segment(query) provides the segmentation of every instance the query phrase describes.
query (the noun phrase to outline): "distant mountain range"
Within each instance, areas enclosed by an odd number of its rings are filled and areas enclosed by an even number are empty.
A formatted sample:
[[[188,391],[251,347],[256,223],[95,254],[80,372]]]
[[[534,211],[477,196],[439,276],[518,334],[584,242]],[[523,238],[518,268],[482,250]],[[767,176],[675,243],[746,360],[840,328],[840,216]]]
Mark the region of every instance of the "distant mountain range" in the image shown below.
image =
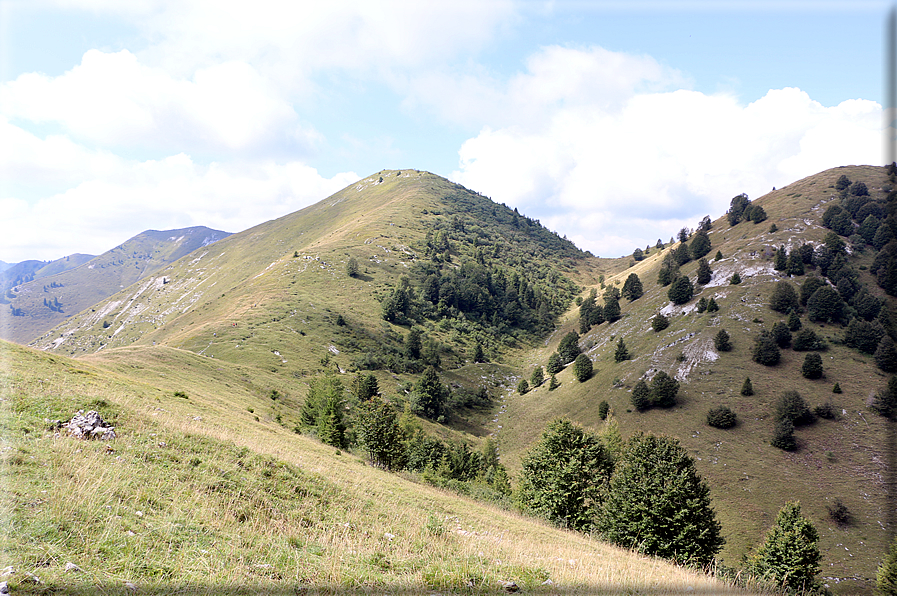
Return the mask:
[[[197,249],[227,237],[229,233],[202,227],[191,227],[182,229],[161,231],[147,230],[99,256],[75,254],[50,262],[30,260],[11,265],[0,274],[0,338],[21,343],[27,343],[66,319],[125,287],[150,275]]]

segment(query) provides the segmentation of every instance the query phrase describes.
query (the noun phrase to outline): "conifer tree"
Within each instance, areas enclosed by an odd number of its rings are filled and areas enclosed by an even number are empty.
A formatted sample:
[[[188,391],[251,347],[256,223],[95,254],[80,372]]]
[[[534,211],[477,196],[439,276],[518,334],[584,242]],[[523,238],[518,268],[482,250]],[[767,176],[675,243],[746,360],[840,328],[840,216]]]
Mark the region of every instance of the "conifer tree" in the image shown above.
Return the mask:
[[[821,356],[815,352],[811,352],[806,355],[801,371],[804,377],[810,379],[817,379],[822,378],[824,374]]]
[[[519,382],[517,386],[517,391],[519,395],[524,395],[529,392],[530,389],[529,384],[526,379],[522,378]]]
[[[707,304],[707,312],[719,312],[719,304],[715,301],[715,297],[711,296]]]
[[[759,577],[781,587],[794,591],[811,591],[814,587],[814,579],[819,570],[821,556],[818,546],[818,533],[812,523],[801,515],[800,502],[788,502],[779,512],[775,524],[766,535],[764,541],[753,556],[749,560],[749,567]]]
[[[604,317],[607,322],[612,323],[621,318],[621,311],[618,299],[612,296],[610,296],[605,298],[603,313]]]
[[[430,419],[435,420],[439,418],[444,406],[447,391],[440,381],[437,372],[433,366],[429,366],[424,373],[415,386],[411,397],[414,408],[417,412]]]
[[[694,292],[694,288],[691,282],[687,276],[681,276],[672,282],[668,291],[668,298],[675,304],[679,305],[687,303],[692,299]]]
[[[546,372],[552,376],[564,369],[561,360],[561,358],[557,351],[551,354],[551,355],[546,366]]]
[[[537,366],[533,371],[530,379],[530,383],[533,388],[539,387],[544,381],[544,375],[543,370],[541,366]]]
[[[481,344],[478,341],[475,345],[472,358],[474,363],[480,363],[485,362],[485,357],[483,349]]]
[[[706,297],[701,297],[698,302],[696,306],[696,313],[702,313],[706,312],[707,308],[707,301]]]
[[[719,249],[716,254],[714,259],[715,261],[719,261],[723,259],[724,258],[723,255]]]
[[[644,411],[650,409],[652,404],[650,394],[650,389],[645,381],[640,379],[633,388],[631,395],[631,400],[637,411]]]
[[[679,387],[679,383],[672,377],[663,371],[659,371],[653,376],[651,384],[651,404],[665,409],[675,405]]]
[[[701,258],[698,263],[697,276],[697,283],[701,285],[705,285],[711,281],[712,277],[712,271],[709,264],[705,258]]]
[[[676,439],[638,433],[628,441],[611,478],[607,497],[601,509],[598,528],[604,538],[624,548],[634,548],[645,554],[669,559],[682,564],[707,565],[724,544],[719,523],[711,506],[709,486],[696,472],[694,461]]]
[[[717,350],[727,352],[732,350],[732,346],[729,335],[725,329],[721,329],[714,338],[714,344]]]
[[[620,336],[615,350],[614,359],[616,363],[622,362],[631,358],[622,336]]]
[[[652,320],[652,329],[656,332],[658,332],[668,328],[670,323],[668,318],[659,312]]]
[[[624,283],[621,294],[625,298],[631,302],[642,296],[644,292],[642,284],[637,274],[631,273]]]
[[[783,271],[787,269],[787,259],[786,252],[784,246],[780,246],[775,255],[774,260],[774,269],[778,271]]]
[[[402,432],[397,421],[397,416],[391,405],[380,397],[374,397],[359,406],[355,429],[360,444],[368,453],[369,459],[373,465],[390,470],[402,469],[405,455]]]
[[[602,420],[606,420],[609,412],[609,404],[606,400],[602,400],[599,404],[599,418]]]
[[[892,596],[897,595],[897,538],[895,538],[891,544],[887,554],[878,569],[876,579],[877,596]]]
[[[581,354],[574,360],[573,369],[573,373],[579,382],[584,382],[592,376],[593,368],[591,359],[586,354]]]
[[[801,330],[802,324],[799,316],[794,308],[792,308],[789,313],[789,316],[787,324],[789,330],[793,332]]]
[[[566,527],[582,531],[590,530],[599,510],[613,466],[610,454],[598,437],[567,420],[554,420],[544,430],[539,441],[523,458],[520,488],[520,501],[530,510]]]
[[[730,285],[736,285],[740,284],[742,280],[738,272],[734,272],[730,279]]]
[[[548,389],[549,391],[553,391],[555,389],[560,386],[560,382],[556,379],[556,377],[553,373],[550,378],[549,383]]]
[[[579,336],[576,332],[570,331],[562,339],[557,350],[562,364],[567,364],[573,361],[581,352],[581,350],[578,344]]]
[[[754,394],[754,392],[750,378],[746,377],[740,392],[742,396],[750,396]]]

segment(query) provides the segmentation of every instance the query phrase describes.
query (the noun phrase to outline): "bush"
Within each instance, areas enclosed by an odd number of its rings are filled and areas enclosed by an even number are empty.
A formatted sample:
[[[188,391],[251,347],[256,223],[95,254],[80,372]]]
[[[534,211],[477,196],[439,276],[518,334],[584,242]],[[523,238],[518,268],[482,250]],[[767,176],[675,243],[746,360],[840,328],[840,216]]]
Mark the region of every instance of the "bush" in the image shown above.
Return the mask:
[[[781,355],[779,348],[771,334],[767,331],[763,331],[760,336],[755,339],[755,343],[752,352],[752,359],[756,362],[768,366],[773,366],[779,363]]]
[[[663,557],[682,564],[707,565],[724,544],[719,523],[711,506],[709,486],[696,472],[694,461],[676,439],[638,433],[627,442],[622,457],[611,478],[607,497],[602,507],[598,527],[603,538],[624,548],[637,549],[646,555]]]
[[[573,366],[573,373],[576,379],[580,382],[584,382],[592,376],[593,368],[591,359],[586,354],[581,354],[576,357]]]
[[[652,320],[652,329],[656,332],[661,331],[669,327],[670,323],[668,318],[659,312]]]
[[[834,407],[829,401],[821,405],[814,408],[814,414],[820,418],[831,420],[834,420],[836,417],[836,412]]]
[[[539,441],[523,458],[520,488],[520,501],[526,508],[562,526],[581,531],[589,531],[597,514],[613,468],[611,456],[598,437],[567,420],[555,420],[546,427]]]
[[[717,350],[727,352],[732,350],[732,346],[729,334],[724,330],[726,329],[721,329],[716,335],[714,339],[714,345]]]
[[[801,370],[803,376],[808,379],[818,379],[824,377],[824,372],[821,358],[818,353],[813,352],[807,354],[804,360]]]
[[[775,526],[767,533],[763,543],[749,560],[749,569],[761,578],[775,585],[794,591],[811,591],[814,587],[814,577],[818,573],[821,556],[818,546],[818,534],[812,523],[802,516],[798,502],[788,502],[780,511],[777,517]]]
[[[798,331],[793,337],[792,348],[796,351],[820,351],[826,349],[826,343],[820,338],[810,329],[805,328]]]
[[[707,414],[707,424],[713,427],[723,429],[728,429],[734,427],[737,422],[737,417],[735,413],[726,406],[721,405],[709,410]]]
[[[796,425],[804,425],[814,422],[814,415],[810,410],[806,402],[797,391],[790,390],[784,392],[776,403],[775,410],[775,418],[778,420],[787,420]]]
[[[668,292],[668,298],[675,304],[679,305],[684,304],[692,299],[694,292],[694,288],[691,282],[687,276],[681,276],[672,283]]]

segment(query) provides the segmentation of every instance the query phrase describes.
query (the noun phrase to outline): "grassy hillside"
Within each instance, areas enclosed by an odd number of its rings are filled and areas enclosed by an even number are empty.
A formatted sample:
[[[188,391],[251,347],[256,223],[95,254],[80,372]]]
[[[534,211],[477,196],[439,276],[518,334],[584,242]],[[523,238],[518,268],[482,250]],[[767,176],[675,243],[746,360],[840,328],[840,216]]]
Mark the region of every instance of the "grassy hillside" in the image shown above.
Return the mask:
[[[428,433],[475,443],[490,433],[497,436],[503,463],[515,474],[521,458],[551,419],[562,416],[600,430],[599,403],[606,399],[625,436],[640,430],[676,436],[695,458],[701,474],[708,479],[727,543],[721,558],[734,566],[757,545],[786,500],[797,498],[820,533],[824,558],[821,576],[835,593],[868,592],[888,535],[885,527],[894,506],[887,501],[888,447],[895,425],[869,410],[870,397],[888,382],[871,357],[845,345],[843,324],[811,322],[803,311],[800,321],[826,340],[823,379],[809,380],[800,375],[805,353],[784,349],[781,363],[769,368],[750,359],[754,338],[787,317],[768,308],[774,284],[785,279],[797,287],[819,270],[791,278],[773,268],[776,247],[820,246],[829,231],[820,224],[827,207],[841,203],[835,186],[841,174],[865,183],[874,199],[885,203],[889,183],[884,168],[850,167],[825,171],[754,200],[769,216],[763,223],[714,221],[709,231],[712,277],[687,304],[673,306],[657,278],[663,259],[679,245],[650,250],[644,261],[594,259],[521,214],[429,173],[384,170],[313,206],[230,237],[193,254],[79,314],[34,342],[34,346],[80,359],[167,391],[204,394],[202,407],[221,413],[218,423],[233,432],[246,419],[285,431],[294,427],[310,380],[324,372],[373,371],[383,394],[400,406],[424,363],[439,362],[441,379],[457,393],[486,386],[492,405],[456,410],[443,423],[423,422]],[[593,377],[580,384],[568,369],[557,374],[562,386],[549,392],[546,384],[520,397],[513,388],[537,366],[544,366],[566,332],[579,329],[578,307],[565,308],[572,295],[621,288],[631,273],[639,275],[646,293],[632,302],[621,300],[622,319],[593,327],[579,342],[596,366]],[[813,408],[830,401],[837,417],[797,429],[798,450],[789,453],[771,446],[774,403],[785,390],[798,390]],[[637,412],[631,402],[631,388],[662,370],[681,383],[676,407]],[[846,261],[870,293],[891,304],[871,273],[876,251],[852,240]],[[706,425],[707,410],[722,404],[735,410],[739,423],[733,430],[719,430]],[[423,332],[425,357],[408,358],[406,340],[413,328]],[[837,525],[827,513],[838,499],[851,511],[851,524]],[[733,351],[717,352],[713,340],[720,328],[732,335]],[[622,336],[633,358],[616,364],[613,350]],[[654,333],[650,320],[660,311],[670,317],[670,327]],[[720,311],[697,313],[698,300],[713,297]],[[739,393],[745,377],[752,378],[755,394],[746,398]],[[488,362],[473,364],[471,353],[480,344]],[[695,280],[697,262],[682,265],[681,273]],[[408,304],[385,319],[386,307],[404,302]],[[346,272],[352,258],[360,264],[356,275]],[[736,271],[743,283],[728,284]]]
[[[371,592],[504,593],[502,582],[515,582],[524,593],[607,594],[741,593],[699,574],[615,549],[595,541],[372,468],[361,459],[293,433],[272,421],[245,380],[246,368],[163,347],[121,350],[111,362],[96,358],[73,360],[3,343],[1,349],[4,395],[2,403],[2,558],[15,571],[6,578],[13,593],[154,593],[266,593]],[[117,438],[109,442],[75,440],[52,430],[52,422],[85,408],[96,409],[116,427]],[[68,562],[80,569],[66,572]]]
[[[509,394],[499,419],[501,448],[512,470],[549,419],[564,415],[585,425],[600,429],[599,403],[606,399],[625,436],[639,430],[676,436],[696,459],[701,474],[709,481],[727,544],[721,556],[733,565],[757,545],[786,499],[798,499],[819,531],[824,554],[822,575],[834,591],[868,591],[890,535],[884,527],[895,504],[887,499],[888,463],[895,433],[894,423],[873,413],[868,406],[872,394],[886,385],[888,376],[875,367],[872,356],[842,345],[843,325],[811,323],[804,313],[802,323],[827,340],[830,349],[822,353],[825,377],[816,381],[804,378],[800,371],[806,353],[783,349],[781,364],[768,368],[751,360],[754,337],[788,316],[769,309],[768,302],[775,283],[785,278],[798,287],[809,275],[791,278],[773,269],[772,249],[784,245],[788,251],[805,242],[820,244],[828,231],[819,222],[827,205],[838,203],[833,185],[841,174],[866,182],[872,194],[884,197],[887,178],[883,168],[853,167],[833,169],[786,186],[754,201],[766,210],[769,219],[759,224],[743,222],[731,227],[724,216],[714,221],[710,231],[712,279],[685,305],[674,306],[657,280],[664,254],[677,248],[678,244],[650,253],[646,259],[605,281],[620,288],[631,273],[639,275],[646,293],[632,303],[622,298],[622,320],[597,325],[579,343],[594,362],[595,375],[583,384],[576,381],[569,368],[558,375],[561,387],[549,393],[547,384],[525,395]],[[797,390],[812,407],[831,402],[838,413],[837,420],[822,420],[797,430],[798,450],[789,453],[771,446],[774,404],[784,390]],[[679,400],[675,408],[637,412],[631,401],[631,391],[636,382],[658,371],[664,371],[680,380]],[[543,349],[521,355],[525,363],[520,372],[527,377],[536,365],[544,366],[565,332],[579,329],[579,312],[572,308],[564,324]],[[883,299],[885,295],[868,272],[875,252],[870,248],[849,258],[869,290]],[[708,409],[725,404],[738,414],[738,426],[727,431],[706,425]],[[851,524],[840,527],[829,518],[828,509],[839,498],[853,515]],[[732,336],[733,351],[717,352],[713,339],[721,328]],[[697,301],[713,296],[720,307],[719,312],[698,314]],[[651,320],[659,311],[669,315],[671,326],[660,332],[652,331]],[[633,359],[615,363],[616,343],[622,337]],[[745,377],[750,377],[756,395],[745,397],[739,393]],[[695,280],[697,263],[693,261],[682,267],[682,273]],[[729,279],[737,271],[744,282],[730,286]],[[835,382],[844,393],[832,393]],[[712,260],[718,249],[724,259]],[[779,231],[768,232],[773,223]]]
[[[141,233],[100,256],[74,255],[48,263],[39,263],[40,267],[22,278],[21,274],[9,288],[5,288],[2,303],[10,306],[0,309],[0,338],[21,343],[27,343],[63,322],[66,318],[87,308],[199,248],[220,240],[230,234],[202,227],[162,231],[151,230]],[[11,279],[17,267],[3,273]]]

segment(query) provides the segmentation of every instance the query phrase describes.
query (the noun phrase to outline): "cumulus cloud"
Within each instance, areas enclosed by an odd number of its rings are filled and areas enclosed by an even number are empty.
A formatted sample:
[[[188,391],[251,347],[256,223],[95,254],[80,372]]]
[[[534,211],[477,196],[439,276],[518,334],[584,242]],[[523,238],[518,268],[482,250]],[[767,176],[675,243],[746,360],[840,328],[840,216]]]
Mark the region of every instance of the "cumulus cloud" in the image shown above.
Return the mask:
[[[56,125],[76,139],[105,147],[165,150],[175,147],[185,151],[200,151],[212,154],[297,151],[307,154],[315,143],[316,133],[299,125],[299,117],[288,102],[249,64],[238,62],[226,62],[197,70],[190,79],[177,79],[162,69],[141,64],[135,55],[126,50],[114,53],[91,50],[84,54],[81,63],[61,76],[51,77],[37,73],[24,74],[0,87],[0,104],[7,118],[16,121]]]
[[[852,100],[827,108],[796,88],[771,90],[763,97],[746,105],[730,94],[709,94],[675,87],[684,83],[678,73],[660,68],[648,58],[634,58],[603,50],[545,48],[527,62],[528,71],[512,79],[503,91],[507,112],[524,114],[503,127],[484,127],[478,135],[464,142],[459,152],[460,167],[451,178],[505,203],[519,207],[598,255],[618,256],[668,237],[684,226],[693,227],[703,215],[721,216],[733,196],[744,191],[754,197],[824,169],[841,165],[880,162],[881,107],[873,101]],[[528,97],[542,108],[526,116]]]
[[[35,200],[26,200],[11,193],[0,198],[4,216],[0,222],[0,235],[4,240],[4,260],[11,262],[27,259],[54,259],[75,251],[99,254],[145,229],[168,229],[200,225],[235,232],[305,207],[339,190],[358,179],[354,172],[341,173],[329,178],[321,176],[315,169],[296,161],[213,162],[208,165],[199,164],[183,152],[159,160],[133,161],[94,152],[57,137],[40,140],[7,124],[3,131],[16,133],[13,138],[26,140],[33,155],[42,157],[57,150],[63,162],[70,155],[76,157],[69,164],[46,168],[64,179],[64,190],[49,193]],[[20,157],[13,170],[21,177],[47,166],[38,159],[29,161],[14,146],[11,151]],[[80,166],[87,172],[79,178],[76,171]]]

